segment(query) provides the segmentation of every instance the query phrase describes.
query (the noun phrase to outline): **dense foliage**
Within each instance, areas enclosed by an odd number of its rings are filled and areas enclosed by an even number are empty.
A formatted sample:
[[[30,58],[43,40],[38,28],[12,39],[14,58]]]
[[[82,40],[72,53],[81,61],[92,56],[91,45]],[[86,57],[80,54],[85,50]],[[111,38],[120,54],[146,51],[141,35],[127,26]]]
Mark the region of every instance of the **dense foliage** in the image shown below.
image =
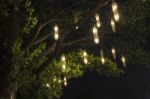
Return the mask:
[[[142,45],[147,45],[147,38],[149,34],[150,25],[148,22],[150,16],[149,11],[150,10],[148,6],[150,4],[149,0],[144,2],[139,0],[127,1],[122,1],[118,2],[119,6],[119,10],[121,17],[121,21],[117,25],[117,29],[116,33],[112,33],[110,25],[110,19],[112,14],[111,9],[111,0],[102,0],[100,1],[96,0],[92,1],[88,0],[70,0],[66,1],[58,0],[38,0],[34,1],[26,0],[1,0],[0,3],[0,43],[1,47],[0,52],[1,55],[0,60],[0,98],[9,96],[12,93],[17,93],[16,95],[18,99],[43,99],[47,98],[50,99],[54,97],[60,97],[62,89],[64,85],[64,77],[68,79],[75,78],[79,77],[83,75],[84,71],[91,70],[95,70],[100,74],[110,76],[110,75],[119,76],[123,71],[119,69],[117,65],[122,65],[111,60],[112,58],[110,52],[112,46],[116,48],[117,52],[117,62],[120,62],[120,58],[121,54],[125,55],[129,63],[145,64],[149,67],[149,59],[150,55],[147,48]],[[92,38],[91,29],[94,23],[94,14],[100,12],[102,23],[102,27],[98,30],[101,32],[100,37],[100,45],[95,45]],[[53,38],[53,27],[56,23],[60,28],[60,38],[57,42]],[[84,64],[82,54],[84,48],[89,52],[88,57],[88,64]],[[107,58],[104,66],[101,62],[100,51],[103,47],[105,55]],[[66,69],[62,71],[62,66],[61,57],[63,53],[66,58]],[[80,28],[76,29],[77,25]]]

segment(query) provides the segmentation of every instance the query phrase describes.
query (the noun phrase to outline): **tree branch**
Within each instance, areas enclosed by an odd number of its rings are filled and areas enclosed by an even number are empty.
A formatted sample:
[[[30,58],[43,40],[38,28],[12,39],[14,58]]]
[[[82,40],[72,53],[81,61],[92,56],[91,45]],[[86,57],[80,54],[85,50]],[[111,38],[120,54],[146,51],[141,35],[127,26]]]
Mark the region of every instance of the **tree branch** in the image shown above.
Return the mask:
[[[80,22],[78,22],[78,23],[71,26],[70,27],[70,28],[65,31],[65,32],[57,43],[56,48],[55,46],[55,51],[49,56],[51,57],[47,57],[49,58],[41,65],[39,67],[36,72],[37,79],[38,79],[41,72],[47,67],[50,62],[52,62],[58,52],[61,47],[63,43],[63,41],[66,35],[70,32],[71,34],[71,30],[75,28],[74,27],[78,26],[82,24],[90,17],[94,15],[95,15],[96,12],[101,8],[105,6],[112,1],[110,0],[107,1],[103,0],[100,2],[99,2],[98,6],[94,7],[96,8],[92,10],[90,14],[89,12],[84,19]],[[42,28],[39,29],[42,29],[43,27],[43,26],[47,25],[49,21],[42,25]]]
[[[26,49],[29,49],[31,45],[33,45],[34,42],[40,33],[43,28],[52,22],[56,21],[56,18],[64,14],[64,13],[68,13],[72,7],[76,6],[83,2],[84,1],[80,2],[71,6],[67,8],[62,10],[61,12],[60,10],[60,13],[56,15],[52,18],[51,18],[42,24],[38,26],[38,28],[35,34],[29,44],[28,44]],[[68,10],[69,10],[69,11],[68,12]]]
[[[88,36],[87,37],[81,38],[70,42],[66,43],[63,44],[63,47],[74,45],[74,44],[79,43],[83,41],[84,41],[88,40],[92,37]]]
[[[41,42],[42,42],[48,38],[49,37],[53,35],[49,33],[49,34],[46,35],[34,42],[33,45],[37,45],[38,44]]]

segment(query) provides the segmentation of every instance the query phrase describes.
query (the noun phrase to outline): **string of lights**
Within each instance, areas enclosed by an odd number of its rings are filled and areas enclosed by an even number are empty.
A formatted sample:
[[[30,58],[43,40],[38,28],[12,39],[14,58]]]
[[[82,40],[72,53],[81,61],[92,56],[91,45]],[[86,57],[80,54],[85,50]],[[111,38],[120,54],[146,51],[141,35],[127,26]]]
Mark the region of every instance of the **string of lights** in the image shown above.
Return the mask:
[[[101,27],[100,15],[97,12],[95,15],[95,20],[96,22],[92,29],[94,42],[95,44],[99,44],[100,43],[99,36],[100,35],[98,29],[99,28]],[[112,28],[112,32],[116,32],[116,27],[115,23],[119,21],[120,18],[119,15],[117,3],[113,0],[112,1],[112,6],[111,4],[112,8],[113,16],[111,19],[111,23],[110,21],[111,24],[110,24]],[[57,41],[59,38],[59,28],[57,24],[54,27],[54,39]],[[88,64],[88,55],[85,49],[82,54],[83,62],[85,65]],[[66,59],[64,55],[62,55],[61,59],[62,69],[63,73],[66,69]],[[106,60],[105,59],[103,49],[101,49],[100,52],[101,60],[100,60],[103,65],[104,65]],[[112,56],[115,61],[116,59],[116,50],[113,46],[111,49]],[[68,78],[64,77],[62,82],[61,77],[58,81],[59,83],[64,82],[64,86],[67,86],[67,79]],[[126,66],[126,61],[124,56],[122,55],[120,59],[122,62],[123,66]],[[76,26],[75,29],[78,29],[79,27],[80,26]],[[48,87],[49,87],[49,84],[45,85]],[[54,78],[55,80],[56,82],[56,78]]]

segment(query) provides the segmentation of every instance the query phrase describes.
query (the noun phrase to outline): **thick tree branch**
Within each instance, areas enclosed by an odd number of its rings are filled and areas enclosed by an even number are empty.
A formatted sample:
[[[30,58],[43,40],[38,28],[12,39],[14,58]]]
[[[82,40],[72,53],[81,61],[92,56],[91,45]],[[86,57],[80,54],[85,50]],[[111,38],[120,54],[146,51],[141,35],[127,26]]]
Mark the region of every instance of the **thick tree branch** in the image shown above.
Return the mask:
[[[105,1],[106,0],[101,0],[103,1],[99,2],[98,6],[94,7],[96,8],[94,9],[89,13],[88,13],[84,19],[76,24],[75,23],[72,27],[71,25],[70,28],[65,31],[65,32],[60,39],[57,44],[55,50],[42,65],[40,65],[36,72],[36,74],[37,78],[38,78],[41,72],[47,67],[50,62],[52,62],[58,52],[61,47],[63,43],[63,41],[65,37],[69,32],[70,34],[73,28],[74,30],[74,27],[78,26],[85,22],[88,18],[94,15],[95,15],[95,14],[97,11],[111,2],[111,0]],[[48,22],[44,24],[44,26],[48,24]],[[43,25],[42,26],[43,28]]]
[[[43,24],[39,25],[37,31],[36,30],[35,34],[32,39],[27,46],[26,50],[27,49],[29,49],[31,45],[35,45],[33,44],[36,39],[40,33],[43,28],[52,22],[56,21],[56,18],[64,14],[64,13],[68,13],[72,7],[79,5],[79,4],[83,2],[79,2],[79,3],[73,5],[67,8],[62,10],[63,11],[59,11],[61,12],[59,13],[45,22]]]
[[[48,65],[52,60],[53,62],[53,60],[58,52],[62,44],[65,37],[68,33],[68,31],[64,33],[59,40],[56,45],[54,49],[54,51],[42,65],[40,65],[36,72],[37,79],[38,79],[40,74]]]

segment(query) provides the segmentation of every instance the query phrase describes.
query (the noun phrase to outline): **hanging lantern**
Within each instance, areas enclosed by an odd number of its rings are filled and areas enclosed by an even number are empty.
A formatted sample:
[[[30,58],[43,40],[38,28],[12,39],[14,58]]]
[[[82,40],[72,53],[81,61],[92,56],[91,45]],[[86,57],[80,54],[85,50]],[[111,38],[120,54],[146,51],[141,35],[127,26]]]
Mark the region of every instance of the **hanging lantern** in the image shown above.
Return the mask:
[[[100,15],[96,13],[95,16],[96,21],[100,21],[99,16]]]
[[[119,16],[118,9],[117,5],[115,1],[113,1],[112,4],[112,9],[114,16],[115,21],[118,22],[119,20]]]
[[[116,2],[113,1],[112,4],[112,11],[114,12],[118,10],[118,8]]]
[[[116,59],[116,52],[114,48],[112,47],[111,51],[113,56],[114,60]]]
[[[103,65],[105,64],[105,60],[103,51],[102,48],[100,52],[101,56],[101,61]]]
[[[84,49],[83,54],[83,60],[86,65],[88,62],[87,56],[88,56],[86,51]]]
[[[57,25],[55,25],[54,28],[54,39],[57,40],[59,39],[59,35],[58,32],[59,30]]]
[[[101,25],[99,21],[97,23],[96,21],[96,26],[99,28]]]
[[[105,58],[103,57],[101,57],[101,61],[104,66],[105,63]]]
[[[116,31],[115,27],[115,23],[112,17],[111,19],[111,23],[112,31],[115,32]]]
[[[98,31],[96,27],[93,27],[93,31],[94,41],[97,45],[99,42]]]
[[[114,16],[115,21],[118,22],[119,20],[119,13],[115,13]]]
[[[66,68],[66,60],[64,54],[61,58],[62,66],[62,70],[65,70]]]
[[[126,66],[126,61],[124,56],[122,54],[121,60],[123,64],[123,66]]]
[[[65,76],[64,79],[64,85],[67,86],[67,80]]]
[[[64,82],[64,85],[67,86],[67,82]]]
[[[97,27],[100,27],[101,26],[100,19],[98,14],[95,14],[96,24]]]

